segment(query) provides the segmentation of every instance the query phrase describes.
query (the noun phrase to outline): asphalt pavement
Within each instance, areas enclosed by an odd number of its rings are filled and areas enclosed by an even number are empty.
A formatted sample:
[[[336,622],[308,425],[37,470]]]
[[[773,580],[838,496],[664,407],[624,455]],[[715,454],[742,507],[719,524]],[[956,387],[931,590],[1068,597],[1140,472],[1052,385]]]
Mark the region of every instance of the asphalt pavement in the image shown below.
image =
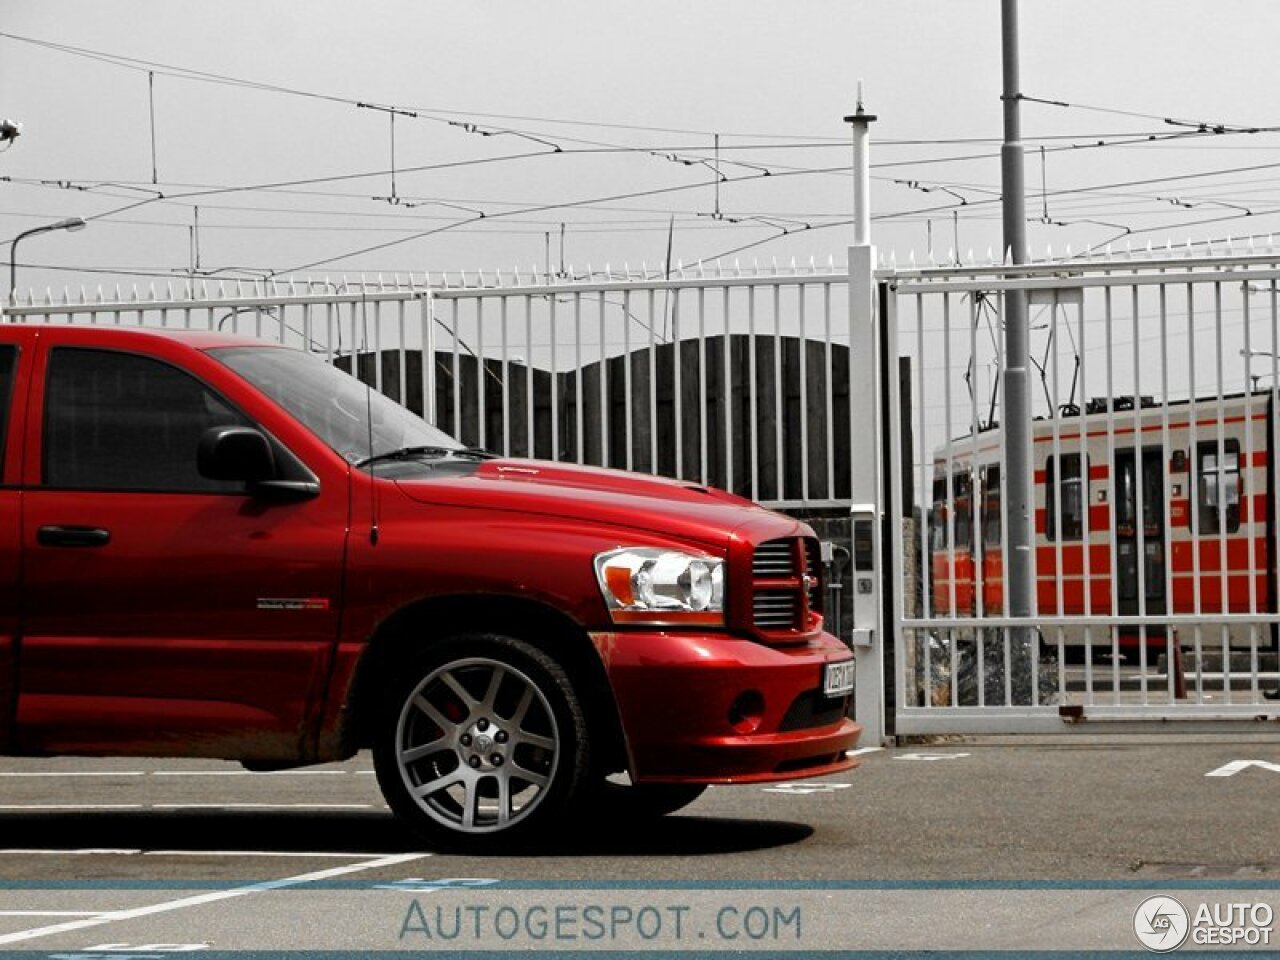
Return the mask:
[[[0,760],[0,950],[75,951],[114,956],[160,944],[202,949],[423,950],[559,946],[562,950],[685,946],[697,921],[698,949],[912,949],[939,944],[906,920],[922,904],[979,937],[965,948],[1027,949],[1042,942],[1065,949],[1131,949],[1134,906],[1150,891],[1264,898],[1280,913],[1280,735],[1249,737],[1153,737],[934,742],[866,752],[858,769],[833,777],[787,784],[713,788],[684,812],[647,824],[608,821],[493,856],[463,857],[426,851],[384,808],[365,754],[347,763],[261,775],[211,761],[108,759]],[[529,926],[529,910],[565,921],[551,941]],[[526,924],[510,939],[505,928],[484,926],[505,907]],[[617,924],[594,940],[593,904]],[[632,923],[645,903],[655,910],[649,929]],[[442,941],[441,932],[470,932],[476,935],[464,944]]]

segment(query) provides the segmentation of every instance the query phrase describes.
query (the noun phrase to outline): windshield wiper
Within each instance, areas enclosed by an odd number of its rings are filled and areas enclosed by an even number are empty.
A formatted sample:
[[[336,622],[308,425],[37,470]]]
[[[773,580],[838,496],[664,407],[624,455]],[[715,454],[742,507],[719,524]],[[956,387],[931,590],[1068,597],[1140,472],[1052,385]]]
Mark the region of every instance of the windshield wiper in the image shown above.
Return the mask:
[[[407,446],[398,449],[370,456],[356,462],[353,467],[360,468],[380,462],[420,459],[444,459],[457,457],[479,459],[494,459],[497,455],[481,448],[453,448],[441,446]]]

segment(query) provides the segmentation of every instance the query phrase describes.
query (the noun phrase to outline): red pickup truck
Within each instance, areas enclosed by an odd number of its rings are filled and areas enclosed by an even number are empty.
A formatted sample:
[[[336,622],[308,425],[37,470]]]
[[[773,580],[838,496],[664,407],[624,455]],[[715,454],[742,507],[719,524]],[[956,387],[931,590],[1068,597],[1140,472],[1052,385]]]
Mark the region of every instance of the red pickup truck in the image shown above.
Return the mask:
[[[215,334],[49,325],[0,328],[0,752],[15,755],[140,755],[226,758],[262,770],[341,760],[369,747],[387,803],[432,845],[479,849],[564,825],[580,813],[661,814],[691,802],[707,785],[806,778],[848,769],[860,729],[848,718],[853,666],[848,648],[823,630],[818,544],[808,526],[716,489],[623,472],[496,456],[467,447],[308,351]]]

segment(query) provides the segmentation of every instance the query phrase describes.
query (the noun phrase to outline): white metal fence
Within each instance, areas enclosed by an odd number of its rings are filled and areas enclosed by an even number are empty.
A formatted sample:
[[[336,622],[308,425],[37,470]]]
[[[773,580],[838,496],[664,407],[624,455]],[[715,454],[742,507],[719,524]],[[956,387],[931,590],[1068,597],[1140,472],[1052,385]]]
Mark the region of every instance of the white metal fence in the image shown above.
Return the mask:
[[[1248,256],[1059,262],[1009,270],[994,266],[902,270],[886,265],[876,274],[886,355],[910,362],[908,380],[887,376],[888,506],[892,517],[888,634],[897,734],[1092,729],[1081,721],[1276,720],[1280,715],[1276,656],[1280,498],[1275,407],[1280,376],[1280,257]],[[844,509],[868,499],[867,451],[877,447],[882,424],[871,416],[875,365],[868,280],[831,264],[824,268],[706,269],[596,275],[581,280],[498,274],[448,282],[347,280],[52,298],[9,305],[5,319],[220,330],[270,339],[322,354],[468,443],[497,451],[658,473],[726,488],[780,509]],[[1034,357],[1035,616],[1016,620],[1004,614],[1003,579],[1008,560],[1004,459],[999,425],[1003,294],[1017,288],[1029,293]],[[870,660],[860,661],[860,713],[884,690]]]
[[[1007,272],[998,268],[899,273],[891,279],[889,328],[898,350],[912,358],[913,443],[905,458],[914,470],[917,522],[898,535],[899,593],[895,610],[898,733],[1052,731],[1085,721],[1278,720],[1277,601],[1277,386],[1280,382],[1280,260],[1265,255],[1240,257],[1053,264]],[[1005,293],[1027,291],[1033,341],[1033,520],[1036,610],[1030,619],[1005,616],[1005,573],[1009,568],[1007,474],[999,398]]]
[[[829,267],[668,270],[655,277],[616,275],[573,281],[509,275],[476,276],[467,286],[410,281],[233,285],[195,299],[151,291],[128,299],[69,297],[16,304],[5,311],[15,321],[125,324],[217,330],[270,339],[322,353],[469,444],[508,454],[640,470],[722,487],[777,507],[839,506],[849,503],[849,330],[846,274]]]

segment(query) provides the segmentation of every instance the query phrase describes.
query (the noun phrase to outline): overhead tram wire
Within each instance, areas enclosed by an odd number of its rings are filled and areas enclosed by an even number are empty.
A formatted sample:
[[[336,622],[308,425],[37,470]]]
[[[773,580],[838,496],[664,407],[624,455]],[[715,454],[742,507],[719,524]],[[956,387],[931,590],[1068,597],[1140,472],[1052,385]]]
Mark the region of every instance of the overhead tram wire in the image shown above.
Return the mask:
[[[496,212],[485,217],[472,217],[390,241],[364,247],[344,253],[273,272],[272,276],[280,276],[314,268],[434,236],[483,219],[495,220],[527,214],[570,209],[585,203],[596,204],[605,202],[676,193],[705,187],[705,182],[659,188],[585,200],[541,205],[513,210]],[[1188,180],[1265,169],[1280,169],[1280,162],[1185,174],[1139,181],[1128,181],[1098,186],[1109,188]],[[999,203],[998,199],[972,201],[967,204],[951,204],[881,215],[874,219],[885,220],[953,210],[963,206],[970,207]],[[1048,196],[1063,196],[1084,193],[1099,188],[1095,186],[1049,191]],[[842,167],[773,174],[773,178],[825,173]],[[745,175],[732,178],[727,182],[744,182],[765,179],[763,175]],[[208,195],[224,191],[205,191],[195,195]],[[142,205],[137,203],[126,209]]]
[[[742,133],[578,120],[457,110],[434,107],[402,107],[375,103],[366,98],[340,96],[138,58],[0,31],[1,38],[136,71],[257,91],[312,99],[346,106],[396,112],[400,115],[458,126],[458,121],[446,118],[467,117],[625,130],[711,137],[718,133],[728,137],[756,137],[767,140],[789,140],[791,144],[732,145],[722,144],[721,151],[755,149],[838,149],[847,145],[845,138],[763,133]],[[905,145],[942,145],[966,143],[1000,143],[998,138],[956,138],[877,140],[877,147]],[[1169,123],[1178,122],[1207,126],[1200,121],[1174,121],[1167,117],[1081,105],[1024,96],[1029,101],[1143,118]],[[633,151],[703,149],[700,144],[676,147],[623,147],[618,149]],[[1028,142],[1059,139],[1090,139],[1093,135],[1063,135],[1028,138]],[[1270,132],[1273,128],[1231,125],[1226,132]],[[1105,136],[1141,137],[1142,133],[1110,133]],[[530,131],[505,130],[496,132],[527,136]]]
[[[197,190],[178,194],[148,197],[115,209],[92,215],[85,220],[103,219],[160,201],[184,200],[205,197],[347,181],[388,175],[387,169],[309,178]],[[521,210],[494,213],[489,216],[509,216],[555,209],[569,209],[583,205],[697,189],[705,184],[699,183],[623,194],[590,200],[538,205]],[[573,155],[565,152],[532,151],[527,153],[414,166],[401,169],[402,173],[461,168],[487,164],[518,161],[538,157]],[[759,180],[769,176],[778,178],[801,175],[848,174],[844,165],[838,167],[801,169],[725,178],[722,182],[729,183]],[[1260,164],[1195,174],[1179,175],[1142,181],[1134,181],[1106,186],[1128,186],[1159,182],[1172,182],[1200,177],[1275,168],[1278,164]],[[945,162],[963,158],[941,158],[931,161],[914,161],[883,163],[874,166],[879,169],[929,162]],[[1054,191],[1053,195],[1069,194],[1097,188],[1080,188],[1076,190]],[[962,159],[986,159],[992,155],[982,155]],[[1187,133],[1171,136],[1193,136],[1199,134]],[[1070,149],[1064,146],[1054,150]]]

